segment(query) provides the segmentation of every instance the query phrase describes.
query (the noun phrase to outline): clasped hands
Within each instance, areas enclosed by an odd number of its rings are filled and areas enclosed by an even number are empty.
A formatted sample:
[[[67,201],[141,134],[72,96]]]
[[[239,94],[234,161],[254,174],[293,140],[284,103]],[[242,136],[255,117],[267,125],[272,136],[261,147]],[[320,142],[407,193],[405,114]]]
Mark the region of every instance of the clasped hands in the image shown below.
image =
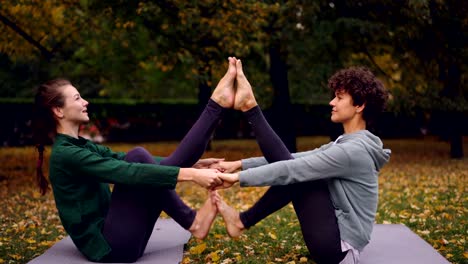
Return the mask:
[[[197,169],[197,172],[193,179],[194,182],[203,187],[212,190],[225,189],[230,187],[239,181],[239,174],[234,172],[240,169],[241,165],[241,161],[225,161],[224,159],[214,158],[210,158],[206,159],[201,159],[191,167]]]

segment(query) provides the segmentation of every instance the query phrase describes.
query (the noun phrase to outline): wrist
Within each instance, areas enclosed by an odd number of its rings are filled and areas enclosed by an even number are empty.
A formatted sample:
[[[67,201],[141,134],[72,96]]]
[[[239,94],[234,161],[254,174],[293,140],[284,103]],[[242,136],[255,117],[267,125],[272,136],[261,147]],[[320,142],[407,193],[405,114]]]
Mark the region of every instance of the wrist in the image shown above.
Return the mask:
[[[185,181],[193,181],[194,175],[196,172],[196,170],[191,168],[180,168],[178,177],[178,181],[182,182]]]
[[[237,162],[236,160],[236,165],[237,169],[242,170],[242,160],[238,160]]]

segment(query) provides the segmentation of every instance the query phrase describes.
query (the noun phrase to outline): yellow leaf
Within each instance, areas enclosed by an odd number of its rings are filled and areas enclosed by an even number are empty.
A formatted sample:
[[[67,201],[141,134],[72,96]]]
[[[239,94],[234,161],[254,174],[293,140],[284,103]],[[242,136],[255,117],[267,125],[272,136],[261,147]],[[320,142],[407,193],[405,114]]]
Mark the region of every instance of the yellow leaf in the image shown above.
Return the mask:
[[[427,235],[431,234],[430,233],[430,232],[431,231],[427,230],[422,231],[418,230],[420,234]]]
[[[25,241],[30,244],[32,244],[36,243],[36,240],[32,239],[26,239]]]
[[[277,237],[274,233],[270,232],[268,234],[272,239],[276,240],[277,238]]]
[[[0,263],[3,263],[6,262],[2,259],[0,259]]]
[[[465,258],[468,258],[468,252],[464,252],[463,254]]]
[[[399,217],[404,219],[409,218],[410,214],[410,213],[404,210],[400,212]]]
[[[9,254],[10,257],[16,260],[18,260],[22,259],[22,256],[15,254]]]
[[[449,244],[449,243],[446,239],[442,238],[438,241],[441,241],[439,242],[445,245]]]
[[[39,243],[39,246],[45,246],[49,247],[53,245],[54,244],[56,243],[53,241],[43,241]]]
[[[190,248],[190,253],[193,254],[201,254],[206,248],[206,243],[201,243],[203,244],[200,244],[196,246]]]
[[[308,260],[308,258],[306,257],[301,257],[300,259],[300,263],[306,263]]]
[[[213,262],[218,262],[220,258],[217,253],[217,251],[210,253],[210,257]]]

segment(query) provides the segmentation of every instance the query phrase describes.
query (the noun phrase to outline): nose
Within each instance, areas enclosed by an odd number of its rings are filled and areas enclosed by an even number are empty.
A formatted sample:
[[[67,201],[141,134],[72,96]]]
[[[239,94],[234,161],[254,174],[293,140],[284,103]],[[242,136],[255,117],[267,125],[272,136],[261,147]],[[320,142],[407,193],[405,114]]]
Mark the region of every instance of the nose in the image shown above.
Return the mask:
[[[336,97],[332,99],[329,103],[330,106],[334,106]]]
[[[89,104],[89,102],[83,99],[83,102],[84,106],[88,106]]]

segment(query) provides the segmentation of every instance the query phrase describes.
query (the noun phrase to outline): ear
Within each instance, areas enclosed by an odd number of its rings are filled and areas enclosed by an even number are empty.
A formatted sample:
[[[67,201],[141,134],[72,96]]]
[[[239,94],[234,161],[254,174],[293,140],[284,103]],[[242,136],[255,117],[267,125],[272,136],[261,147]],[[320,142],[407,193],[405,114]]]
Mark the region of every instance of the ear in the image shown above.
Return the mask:
[[[52,110],[56,118],[57,117],[59,119],[63,118],[64,116],[62,108],[58,107],[53,107]]]
[[[362,111],[363,111],[365,107],[365,103],[364,103],[361,105],[356,106],[356,112],[358,113],[362,113]]]

